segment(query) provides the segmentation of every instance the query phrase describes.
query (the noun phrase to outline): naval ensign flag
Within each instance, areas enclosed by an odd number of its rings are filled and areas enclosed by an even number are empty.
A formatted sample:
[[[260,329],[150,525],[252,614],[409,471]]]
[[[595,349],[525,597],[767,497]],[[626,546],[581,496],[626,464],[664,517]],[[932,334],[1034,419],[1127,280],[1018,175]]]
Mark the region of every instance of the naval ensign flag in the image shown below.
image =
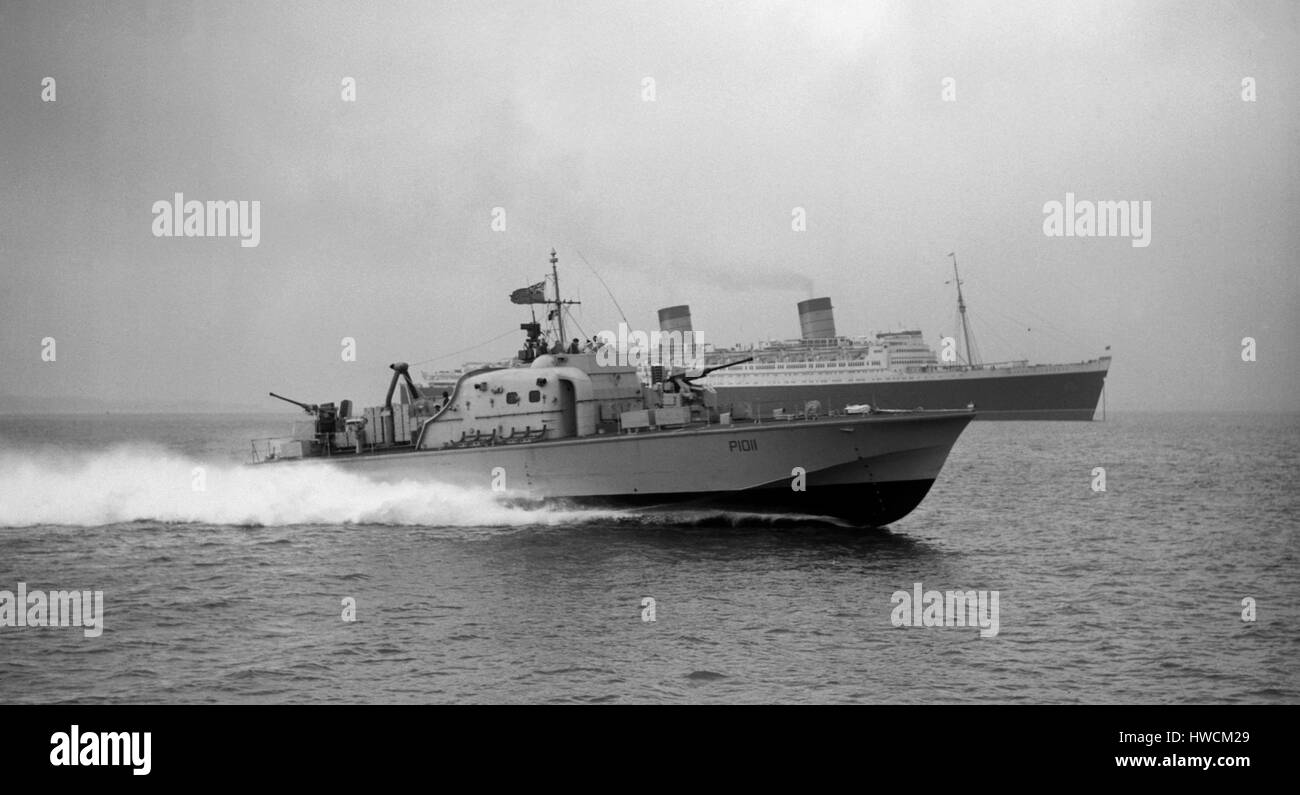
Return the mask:
[[[546,303],[544,295],[544,287],[545,281],[527,287],[518,289],[511,293],[510,297],[511,303],[521,304]]]

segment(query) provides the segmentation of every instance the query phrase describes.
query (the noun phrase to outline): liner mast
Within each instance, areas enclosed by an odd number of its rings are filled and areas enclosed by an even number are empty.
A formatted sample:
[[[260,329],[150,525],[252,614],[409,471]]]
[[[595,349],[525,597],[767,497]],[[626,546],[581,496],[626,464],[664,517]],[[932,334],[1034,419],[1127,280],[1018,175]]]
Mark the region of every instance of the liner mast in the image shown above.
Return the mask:
[[[962,283],[959,277],[956,257],[954,251],[948,255],[953,259],[954,275],[954,281],[957,287],[958,297],[958,306],[965,344],[966,359],[968,365],[972,365],[976,364],[972,358],[969,336],[969,331],[966,314],[966,307],[964,301],[964,297],[961,288]]]

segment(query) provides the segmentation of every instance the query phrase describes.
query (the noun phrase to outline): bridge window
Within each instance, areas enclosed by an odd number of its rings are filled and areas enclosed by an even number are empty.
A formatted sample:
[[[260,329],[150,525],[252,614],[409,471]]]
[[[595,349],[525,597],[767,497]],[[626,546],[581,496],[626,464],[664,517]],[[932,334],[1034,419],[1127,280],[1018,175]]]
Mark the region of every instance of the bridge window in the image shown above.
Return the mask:
[[[507,393],[507,403],[511,405],[517,404],[520,402],[519,393],[511,391]]]
[[[537,403],[541,401],[541,394],[539,390],[530,390],[528,397],[530,403]]]

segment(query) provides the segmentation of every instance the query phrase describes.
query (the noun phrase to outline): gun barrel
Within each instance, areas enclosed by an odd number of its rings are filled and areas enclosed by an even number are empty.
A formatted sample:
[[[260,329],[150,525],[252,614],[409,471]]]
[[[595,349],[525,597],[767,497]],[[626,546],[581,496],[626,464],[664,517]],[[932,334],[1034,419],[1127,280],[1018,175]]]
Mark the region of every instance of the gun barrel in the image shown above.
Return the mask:
[[[299,402],[277,394],[273,392],[268,392],[270,396],[295,405],[301,408],[308,413],[315,413],[317,409],[317,406]]]
[[[684,376],[682,379],[689,383],[708,376],[712,372],[748,362],[753,360],[753,356],[706,368],[698,375],[694,376]]]

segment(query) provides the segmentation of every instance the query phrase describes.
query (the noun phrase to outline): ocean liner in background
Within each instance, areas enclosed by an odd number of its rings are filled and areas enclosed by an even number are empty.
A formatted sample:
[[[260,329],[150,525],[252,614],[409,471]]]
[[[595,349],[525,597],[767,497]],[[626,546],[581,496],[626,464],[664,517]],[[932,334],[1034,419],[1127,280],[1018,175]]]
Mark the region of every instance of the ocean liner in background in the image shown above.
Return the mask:
[[[736,417],[818,414],[860,404],[882,409],[956,409],[974,406],[978,419],[1025,420],[1093,420],[1111,360],[1110,356],[1069,364],[1029,364],[1026,360],[982,364],[972,352],[965,303],[955,259],[953,264],[965,355],[954,350],[953,363],[943,363],[923,341],[921,330],[906,330],[865,337],[848,337],[837,335],[830,298],[815,298],[798,303],[802,338],[727,349],[715,348],[704,355],[706,367],[742,354],[754,360],[710,375],[720,406],[729,407]],[[688,305],[680,305],[659,310],[660,331],[690,331],[692,322]]]

